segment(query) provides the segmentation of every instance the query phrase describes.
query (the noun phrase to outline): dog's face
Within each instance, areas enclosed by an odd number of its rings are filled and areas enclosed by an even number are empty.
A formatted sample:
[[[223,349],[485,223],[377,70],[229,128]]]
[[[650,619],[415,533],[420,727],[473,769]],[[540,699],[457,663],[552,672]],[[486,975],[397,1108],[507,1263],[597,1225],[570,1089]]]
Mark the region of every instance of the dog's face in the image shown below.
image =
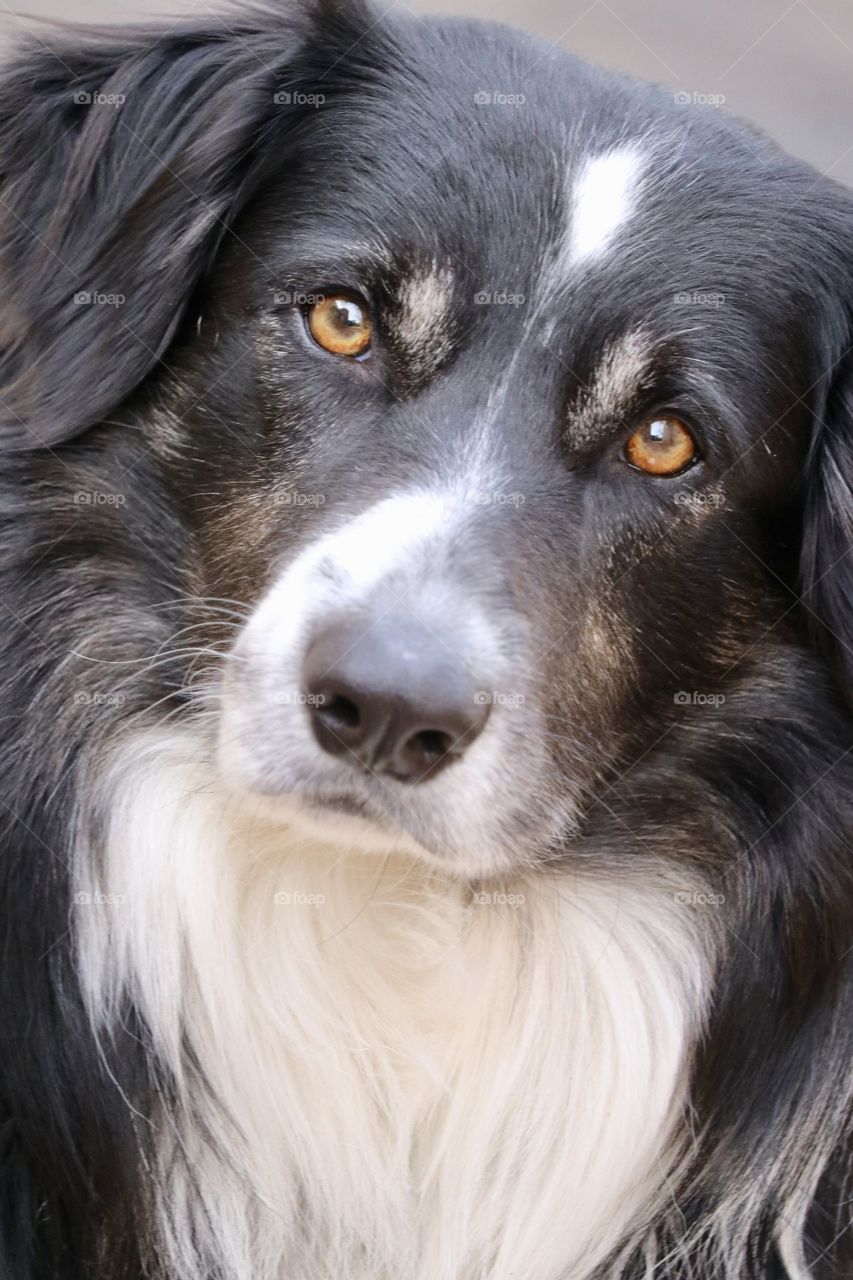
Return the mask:
[[[783,634],[801,535],[802,474],[845,339],[839,230],[847,216],[842,196],[729,121],[604,77],[520,37],[461,25],[410,22],[376,32],[297,80],[307,106],[294,130],[268,131],[251,192],[216,254],[142,419],[147,443],[194,535],[198,594],[245,603],[248,613],[222,662],[218,754],[226,778],[316,831],[372,848],[406,845],[467,876],[559,855],[618,777],[681,721],[736,693],[750,654]]]

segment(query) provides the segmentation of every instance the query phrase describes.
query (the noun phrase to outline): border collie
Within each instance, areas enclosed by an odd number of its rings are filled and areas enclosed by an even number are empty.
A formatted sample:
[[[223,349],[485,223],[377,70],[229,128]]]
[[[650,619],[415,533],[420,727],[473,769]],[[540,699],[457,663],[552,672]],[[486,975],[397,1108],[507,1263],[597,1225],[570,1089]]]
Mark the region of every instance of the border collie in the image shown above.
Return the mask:
[[[329,1],[170,27],[48,33],[16,51],[0,87],[4,368],[2,400],[2,1044],[0,1048],[0,1272],[17,1280],[850,1280],[853,1086],[853,201],[848,193],[722,114],[587,67],[560,51],[496,25],[386,13]]]

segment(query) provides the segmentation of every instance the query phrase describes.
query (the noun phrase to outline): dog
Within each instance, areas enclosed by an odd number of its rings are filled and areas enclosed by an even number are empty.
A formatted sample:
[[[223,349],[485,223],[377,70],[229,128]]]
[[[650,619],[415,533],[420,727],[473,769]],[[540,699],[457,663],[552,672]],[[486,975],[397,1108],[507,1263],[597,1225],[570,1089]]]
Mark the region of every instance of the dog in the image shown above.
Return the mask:
[[[831,1280],[852,1274],[850,1125],[853,1114],[853,555],[853,207],[849,193],[719,111],[613,75],[503,26],[314,0],[305,8],[248,9],[201,23],[44,33],[14,52],[0,88],[4,302],[2,610],[2,1275],[26,1280]]]

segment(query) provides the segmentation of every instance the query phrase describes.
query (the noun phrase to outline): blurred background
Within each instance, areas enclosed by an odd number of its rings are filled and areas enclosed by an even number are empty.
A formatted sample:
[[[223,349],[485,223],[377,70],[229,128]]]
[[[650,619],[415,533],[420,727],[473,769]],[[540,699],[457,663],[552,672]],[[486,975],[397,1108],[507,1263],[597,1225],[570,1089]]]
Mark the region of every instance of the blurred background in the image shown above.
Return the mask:
[[[380,7],[404,7],[495,18],[527,28],[596,63],[667,85],[697,101],[712,101],[723,110],[746,116],[823,172],[853,186],[853,0],[635,0],[427,0],[378,0]],[[203,15],[212,8],[205,0],[18,0],[18,4],[0,0],[0,40],[4,46],[37,16],[113,22],[155,16]]]

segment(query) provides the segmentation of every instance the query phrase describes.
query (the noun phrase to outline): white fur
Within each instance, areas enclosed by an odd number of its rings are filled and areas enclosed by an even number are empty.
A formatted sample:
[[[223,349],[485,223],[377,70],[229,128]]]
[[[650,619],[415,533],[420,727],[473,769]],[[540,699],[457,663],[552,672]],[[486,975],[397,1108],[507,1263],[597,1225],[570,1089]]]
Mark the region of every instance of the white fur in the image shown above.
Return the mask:
[[[148,1021],[157,1055],[175,1076],[176,1097],[155,1118],[162,1245],[181,1280],[439,1280],[584,1280],[668,1196],[668,1180],[680,1160],[686,1068],[708,995],[710,946],[662,871],[609,876],[540,869],[481,886],[491,899],[405,855],[372,858],[297,838],[225,791],[201,740],[178,730],[140,734],[116,754],[98,781],[99,814],[109,822],[103,849],[81,849],[78,888],[113,895],[113,904],[76,907],[81,970],[91,1018],[105,1035],[129,992]],[[187,1049],[201,1065],[206,1080],[198,1080]]]
[[[374,504],[341,528],[323,536],[303,553],[293,567],[304,572],[319,564],[324,564],[338,586],[345,586],[347,603],[355,603],[364,598],[370,589],[446,529],[454,514],[449,496],[441,492],[417,491],[391,497]]]
[[[587,160],[581,169],[573,194],[569,235],[569,260],[573,264],[598,255],[608,248],[616,233],[628,220],[634,211],[636,190],[642,161],[640,153],[633,146],[624,146]]]

